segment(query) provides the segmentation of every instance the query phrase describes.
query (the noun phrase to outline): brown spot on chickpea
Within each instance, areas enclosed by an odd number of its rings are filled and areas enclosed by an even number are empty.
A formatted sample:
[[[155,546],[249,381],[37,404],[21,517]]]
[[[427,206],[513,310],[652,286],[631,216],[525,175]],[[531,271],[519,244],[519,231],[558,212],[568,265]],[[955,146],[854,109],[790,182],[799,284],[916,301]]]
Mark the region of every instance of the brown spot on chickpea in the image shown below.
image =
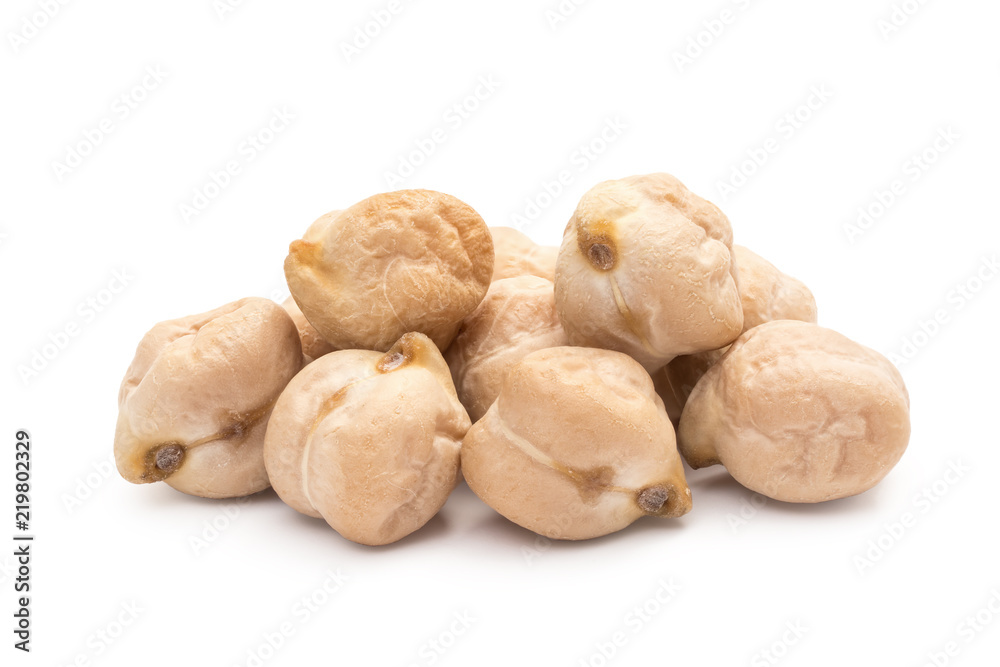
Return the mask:
[[[212,442],[224,440],[235,442],[244,441],[253,427],[266,417],[273,407],[277,397],[275,399],[260,407],[248,412],[240,412],[232,411],[228,413],[229,424],[212,435],[187,443],[173,441],[151,445],[146,451],[144,458],[144,469],[140,476],[143,482],[163,481],[182,467],[188,450]]]
[[[601,271],[610,271],[617,265],[618,257],[617,245],[614,233],[614,224],[608,221],[593,221],[578,225],[577,240],[580,251],[590,262],[595,268]]]

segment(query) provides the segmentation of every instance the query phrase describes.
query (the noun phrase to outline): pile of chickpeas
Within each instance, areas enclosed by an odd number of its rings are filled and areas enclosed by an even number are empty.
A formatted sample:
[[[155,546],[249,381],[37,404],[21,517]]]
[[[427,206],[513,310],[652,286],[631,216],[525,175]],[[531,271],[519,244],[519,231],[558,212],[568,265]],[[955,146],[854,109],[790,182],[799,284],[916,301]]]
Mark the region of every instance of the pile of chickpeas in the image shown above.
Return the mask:
[[[642,516],[678,518],[693,508],[684,469],[722,464],[739,483],[769,498],[810,504],[855,495],[876,485],[900,459],[910,438],[909,399],[899,371],[884,356],[816,323],[817,309],[811,290],[750,250],[734,244],[731,225],[724,213],[666,173],[601,182],[584,195],[566,226],[561,248],[539,246],[513,228],[489,228],[477,212],[454,196],[422,189],[383,193],[318,218],[290,247],[284,268],[291,296],[282,306],[263,298],[245,298],[205,313],[158,323],[143,338],[121,385],[114,449],[120,475],[134,483],[163,481],[179,491],[203,497],[228,499],[272,488],[290,508],[325,521],[347,539],[374,546],[394,542],[422,527],[440,510],[461,477],[481,500],[511,521],[551,539],[588,539],[621,530]]]

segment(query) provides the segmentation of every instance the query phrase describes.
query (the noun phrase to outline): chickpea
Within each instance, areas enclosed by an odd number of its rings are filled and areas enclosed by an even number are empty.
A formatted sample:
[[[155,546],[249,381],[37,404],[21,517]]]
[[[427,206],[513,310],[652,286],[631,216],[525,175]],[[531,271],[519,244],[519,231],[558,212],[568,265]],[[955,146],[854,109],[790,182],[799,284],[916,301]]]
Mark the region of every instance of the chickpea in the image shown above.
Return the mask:
[[[499,396],[482,419],[471,427],[462,446],[462,470],[470,489],[507,519],[548,538],[577,540],[601,536],[624,528],[641,516],[678,517],[691,510],[691,496],[676,447],[673,428],[647,374],[639,364],[623,353],[589,348],[554,347],[530,353],[507,373]]]
[[[289,315],[273,301],[249,297],[202,314],[158,323],[143,338],[121,385],[114,451],[118,469],[125,479],[136,484],[163,481],[181,492],[211,498],[226,498],[251,494],[269,487],[263,459],[264,432],[275,400],[303,364],[299,335]]]
[[[708,371],[693,390],[680,420],[679,441],[684,458],[695,468],[722,463],[736,480],[753,491],[777,500],[808,503],[825,501],[862,493],[881,481],[904,454],[910,435],[909,398],[900,373],[885,357],[829,329],[799,321],[777,321],[761,325],[742,335],[719,362]]]
[[[555,289],[559,317],[572,344],[616,350],[627,353],[652,373],[678,356],[716,349],[732,342],[744,327],[737,284],[737,270],[731,254],[732,233],[729,221],[717,207],[689,191],[679,180],[667,174],[653,174],[600,183],[583,196],[566,228],[557,263]]]
[[[277,401],[266,434],[264,450],[266,467],[275,491],[291,507],[304,514],[323,519],[345,538],[368,546],[395,542],[421,527],[439,511],[458,480],[460,443],[471,423],[458,399],[446,364],[433,342],[425,334],[407,333],[386,353],[350,349],[332,352],[309,364],[293,379]]]
[[[507,370],[531,352],[544,348],[568,345],[566,337],[555,310],[553,284],[548,280],[530,274],[494,281],[483,301],[465,320],[459,333],[445,354],[460,398],[474,423],[484,415],[499,393]]]
[[[744,318],[744,332],[765,323],[777,320],[793,320],[816,323],[817,319],[817,306],[813,294],[803,282],[780,271],[776,266],[748,248],[734,244],[734,256],[740,271],[740,281],[739,290]]]
[[[533,275],[554,282],[558,248],[553,246],[544,246],[537,244],[529,237],[516,229],[508,227],[490,227],[495,249],[495,260],[493,281],[524,275]]]
[[[484,297],[491,280],[494,261],[492,238],[484,221],[469,205],[449,195],[427,190],[406,190],[376,195],[338,213],[333,212],[317,220],[302,239],[292,242],[285,263],[285,273],[293,298],[322,338],[338,349],[386,350],[403,334],[412,331],[425,333],[443,350],[455,336],[462,319],[472,311]]]
[[[322,338],[319,333],[308,321],[295,302],[293,298],[289,297],[281,305],[291,317],[299,333],[303,353],[308,363],[336,349]]]

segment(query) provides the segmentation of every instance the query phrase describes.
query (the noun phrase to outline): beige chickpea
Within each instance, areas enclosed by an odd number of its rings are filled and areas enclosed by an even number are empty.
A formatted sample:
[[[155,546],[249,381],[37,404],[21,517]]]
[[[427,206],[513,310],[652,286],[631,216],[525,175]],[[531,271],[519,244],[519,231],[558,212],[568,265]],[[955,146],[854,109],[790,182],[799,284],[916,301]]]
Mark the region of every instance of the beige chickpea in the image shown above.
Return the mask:
[[[740,273],[740,282],[739,289],[744,317],[744,332],[765,323],[777,320],[793,320],[816,323],[817,319],[817,304],[811,290],[801,281],[784,273],[773,264],[748,248],[738,245],[733,245],[734,254]]]
[[[159,323],[144,336],[121,385],[114,451],[118,469],[126,480],[136,483],[163,481],[184,493],[211,498],[223,498],[247,495],[269,487],[263,459],[264,432],[275,400],[303,364],[299,335],[288,313],[274,302],[259,298],[246,298],[205,313]]]
[[[753,491],[778,500],[808,503],[825,501],[862,493],[881,481],[902,456],[910,436],[909,398],[900,373],[885,357],[829,329],[799,321],[777,321],[761,325],[742,335],[719,362],[706,373],[691,394],[680,421],[679,444],[685,459],[696,468],[722,463],[736,480]]]
[[[322,338],[318,331],[310,324],[293,299],[289,296],[281,305],[291,317],[299,333],[303,353],[308,363],[335,350],[333,346]]]
[[[766,322],[778,320],[796,320],[817,323],[817,308],[814,296],[804,283],[782,272],[770,262],[743,246],[734,245],[733,249],[740,275],[739,290],[744,318],[743,333]],[[682,411],[693,388],[701,378],[728,350],[728,346],[719,349],[678,357],[653,375],[656,386],[675,425],[679,422]]]
[[[524,275],[532,275],[554,281],[556,264],[559,248],[554,246],[545,246],[537,244],[528,236],[516,229],[508,227],[490,227],[494,244],[495,258],[493,281]]]
[[[737,285],[738,275],[732,256],[732,231],[727,217],[714,205],[690,192],[679,180],[667,174],[653,174],[600,183],[583,196],[567,226],[557,262],[555,292],[558,314],[572,344],[617,350],[629,354],[652,373],[677,356],[716,349],[732,342],[743,329],[743,317]]]
[[[531,352],[549,347],[566,346],[568,342],[555,310],[553,285],[549,280],[531,275],[522,275],[493,282],[484,300],[464,321],[458,335],[445,354],[460,398],[474,423],[484,415],[499,393],[504,377],[509,369]]]
[[[322,338],[338,349],[386,350],[405,333],[413,331],[425,333],[443,350],[450,344],[462,320],[481,302],[491,281],[494,261],[493,242],[485,222],[470,206],[452,196],[428,190],[405,190],[372,196],[343,211],[330,213],[316,221],[303,238],[291,243],[284,267],[292,297]]]
[[[499,395],[484,417],[470,428],[462,447],[462,470],[468,485],[481,499],[511,521],[549,538],[574,540],[598,537],[624,528],[642,516],[677,517],[691,510],[691,496],[676,447],[673,428],[645,370],[627,355],[613,351],[575,347],[557,347],[530,353],[507,373]]]
[[[447,366],[435,344],[422,333],[405,334],[387,353],[349,349],[329,353],[305,367],[289,384],[276,403],[268,428],[264,450],[267,470],[276,493],[296,511],[325,520],[341,535],[360,544],[379,545],[397,541],[421,527],[439,511],[458,480],[460,443],[471,423],[457,397]]]

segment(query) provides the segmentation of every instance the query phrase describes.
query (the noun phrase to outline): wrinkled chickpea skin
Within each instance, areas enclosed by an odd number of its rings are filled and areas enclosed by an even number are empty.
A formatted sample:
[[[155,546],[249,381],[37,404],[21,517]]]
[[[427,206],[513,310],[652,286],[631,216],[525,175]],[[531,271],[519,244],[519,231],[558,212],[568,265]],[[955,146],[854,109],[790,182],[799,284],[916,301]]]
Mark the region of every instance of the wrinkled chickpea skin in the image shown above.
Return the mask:
[[[714,205],[690,192],[679,180],[667,174],[653,174],[600,183],[584,195],[567,225],[557,261],[555,291],[558,314],[572,344],[624,351],[638,361],[651,373],[678,356],[716,349],[732,342],[742,330],[743,318],[737,286],[738,272],[731,255],[732,231],[727,217]]]
[[[508,227],[490,227],[494,244],[495,258],[493,281],[524,275],[532,275],[554,281],[557,258],[559,249],[553,246],[545,246],[537,244],[529,237],[516,229]]]
[[[289,315],[278,305],[266,299],[250,298],[236,301],[209,312],[157,324],[143,338],[121,385],[114,449],[118,470],[126,480],[136,483],[162,482],[191,495],[213,498],[237,497],[254,493],[269,487],[263,459],[264,433],[271,410],[279,394],[304,363],[298,333]]]
[[[306,367],[290,383],[277,402],[267,430],[264,452],[266,467],[275,490],[285,503],[303,514],[322,519],[347,539],[366,545],[380,545],[395,542],[421,527],[437,513],[458,481],[460,443],[470,425],[469,417],[459,402],[447,366],[433,342],[421,333],[408,333],[385,353],[345,349],[327,354]]]
[[[460,398],[474,423],[484,415],[499,393],[507,371],[529,353],[545,348],[569,345],[568,341],[556,314],[552,282],[530,274],[494,281],[482,303],[463,322],[460,332],[445,354]]]
[[[319,333],[308,321],[295,302],[293,298],[289,297],[281,304],[292,319],[299,333],[303,353],[308,363],[335,350],[333,346],[322,338]]]
[[[910,436],[909,397],[899,371],[883,356],[831,330],[808,323],[793,321],[776,321],[759,326],[742,335],[724,356],[697,384],[680,419],[679,444],[684,457],[695,469],[720,463],[744,486],[770,498],[790,502],[812,503],[852,496],[870,489],[884,478],[904,453]]]
[[[641,516],[678,517],[691,510],[691,495],[676,448],[673,428],[646,372],[631,357],[612,351],[574,347],[558,347],[532,352],[508,372],[499,396],[482,419],[471,427],[462,446],[462,470],[469,487],[490,506],[513,522],[549,538],[575,540],[601,536],[623,529]]]
[[[291,243],[285,263],[285,273],[292,297],[323,339],[338,349],[386,350],[406,332],[423,332],[443,350],[453,340],[462,319],[480,303],[491,281],[494,261],[493,242],[485,222],[470,206],[452,196],[428,190],[405,190],[375,195],[341,212],[328,214],[312,225],[304,238]]]

